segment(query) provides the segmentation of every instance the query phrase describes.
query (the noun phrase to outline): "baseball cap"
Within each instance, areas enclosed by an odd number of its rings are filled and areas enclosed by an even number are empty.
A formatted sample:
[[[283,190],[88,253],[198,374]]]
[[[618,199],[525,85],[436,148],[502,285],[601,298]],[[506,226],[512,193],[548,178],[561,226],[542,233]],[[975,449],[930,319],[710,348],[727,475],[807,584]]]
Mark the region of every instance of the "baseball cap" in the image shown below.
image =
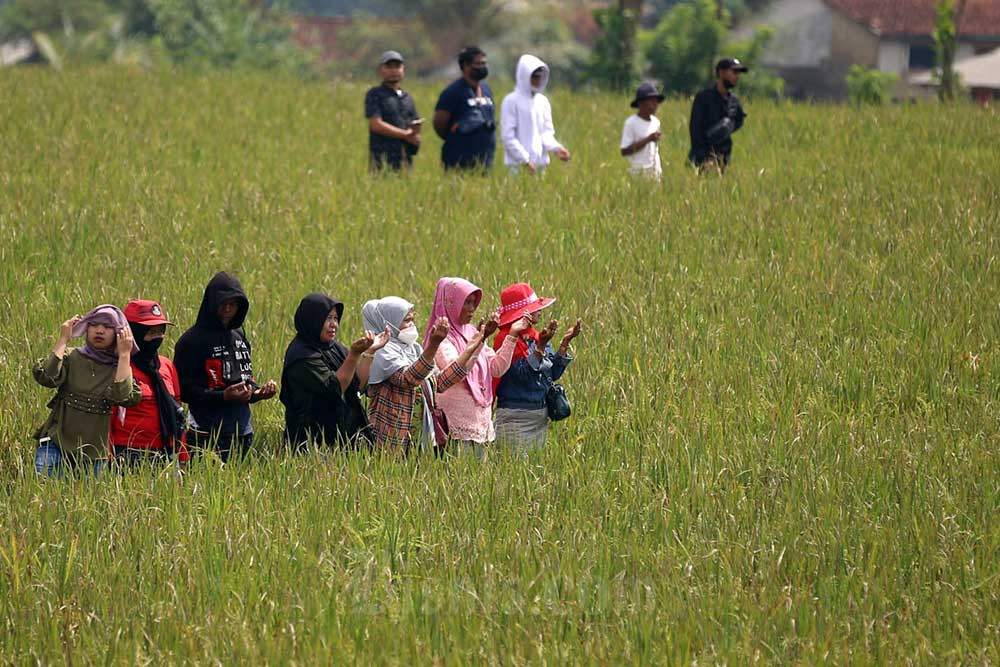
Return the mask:
[[[381,54],[379,61],[379,65],[383,65],[389,62],[393,61],[397,61],[401,63],[405,63],[405,61],[401,54],[397,51],[393,50],[388,50]]]
[[[716,64],[716,73],[721,72],[719,71],[730,69],[745,73],[748,72],[748,68],[737,58],[723,58]]]
[[[124,313],[127,321],[148,326],[163,325],[174,325],[167,318],[165,313],[157,302],[150,300],[132,300],[125,306]]]

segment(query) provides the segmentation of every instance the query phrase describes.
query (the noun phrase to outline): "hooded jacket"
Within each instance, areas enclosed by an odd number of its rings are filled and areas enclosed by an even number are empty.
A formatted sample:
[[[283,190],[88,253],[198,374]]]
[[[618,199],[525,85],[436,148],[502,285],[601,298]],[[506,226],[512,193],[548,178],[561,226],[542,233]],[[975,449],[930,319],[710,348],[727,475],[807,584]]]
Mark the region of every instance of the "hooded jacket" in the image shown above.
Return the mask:
[[[530,162],[536,166],[546,166],[550,160],[548,153],[563,147],[555,138],[550,101],[543,94],[549,79],[549,69],[545,63],[533,55],[521,55],[517,65],[515,90],[505,97],[501,106],[501,139],[504,147],[505,165],[514,166]],[[543,69],[540,85],[537,92],[532,91],[530,79],[532,72],[539,68]]]
[[[249,405],[245,403],[226,402],[222,397],[226,388],[244,381],[256,389],[251,362],[251,349],[242,327],[249,308],[249,302],[238,280],[227,272],[218,272],[206,287],[195,325],[188,329],[176,343],[174,361],[178,374],[182,399],[189,404],[191,415],[198,429],[228,436],[238,432],[240,436],[252,433]],[[223,326],[217,314],[219,306],[229,298],[237,301],[237,311],[227,326]]]

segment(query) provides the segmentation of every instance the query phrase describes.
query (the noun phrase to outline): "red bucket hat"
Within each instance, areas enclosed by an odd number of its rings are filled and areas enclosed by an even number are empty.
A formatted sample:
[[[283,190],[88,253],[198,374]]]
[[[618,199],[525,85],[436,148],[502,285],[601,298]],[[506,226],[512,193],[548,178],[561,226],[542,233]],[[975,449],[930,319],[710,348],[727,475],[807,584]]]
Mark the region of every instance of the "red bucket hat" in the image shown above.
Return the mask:
[[[499,326],[504,327],[511,324],[524,315],[544,309],[554,302],[555,298],[539,298],[528,283],[516,283],[505,288],[501,294],[501,314]]]
[[[174,325],[167,318],[165,313],[157,302],[149,300],[132,300],[125,306],[124,313],[127,321],[148,326],[154,326],[163,324],[168,325]]]

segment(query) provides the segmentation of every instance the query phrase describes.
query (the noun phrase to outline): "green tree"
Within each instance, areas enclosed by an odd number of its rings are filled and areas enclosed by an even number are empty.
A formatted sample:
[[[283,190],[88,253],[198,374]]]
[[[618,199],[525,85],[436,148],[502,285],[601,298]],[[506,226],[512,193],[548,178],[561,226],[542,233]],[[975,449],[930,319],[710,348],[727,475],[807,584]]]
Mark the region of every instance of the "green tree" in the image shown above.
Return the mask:
[[[291,25],[253,0],[146,0],[154,15],[159,38],[173,61],[190,66],[257,69],[280,69],[301,74],[309,73],[312,57],[294,43]]]
[[[784,91],[784,80],[774,71],[760,65],[760,61],[764,51],[773,38],[775,33],[772,27],[765,25],[757,29],[751,37],[745,40],[729,42],[723,47],[722,51],[726,56],[735,57],[748,66],[751,71],[740,80],[739,89],[748,96],[763,96],[775,98],[781,97]]]
[[[595,44],[587,70],[588,78],[603,86],[617,90],[624,90],[630,88],[639,76],[641,70],[639,62],[637,43],[638,23],[642,8],[642,2],[620,0],[617,5],[594,11],[594,17],[600,28],[600,36]]]
[[[893,86],[898,79],[898,75],[893,73],[887,73],[861,65],[855,64],[849,70],[846,76],[846,82],[848,89],[849,100],[856,105],[866,104],[875,105],[885,104],[890,99]]]
[[[960,87],[958,76],[954,70],[954,66],[957,38],[957,22],[958,10],[954,0],[940,0],[935,5],[935,21],[932,34],[934,41],[937,65],[935,69],[935,76],[938,82],[938,97],[943,101],[953,101]]]
[[[696,0],[690,3],[678,4],[665,14],[655,29],[643,36],[645,54],[648,60],[650,75],[661,81],[665,90],[689,94],[694,92],[714,76],[713,67],[727,30],[728,15],[725,11],[720,19],[715,0]]]

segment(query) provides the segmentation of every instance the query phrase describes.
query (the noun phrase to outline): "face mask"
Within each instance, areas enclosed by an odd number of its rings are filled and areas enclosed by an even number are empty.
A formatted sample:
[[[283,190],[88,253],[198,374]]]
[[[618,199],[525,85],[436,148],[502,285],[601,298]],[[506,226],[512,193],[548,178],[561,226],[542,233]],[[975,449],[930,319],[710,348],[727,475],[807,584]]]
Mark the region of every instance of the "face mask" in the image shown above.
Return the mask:
[[[161,337],[149,341],[143,340],[138,340],[136,341],[140,348],[138,352],[133,355],[133,357],[139,360],[151,360],[155,358],[164,339]]]
[[[399,341],[406,345],[410,345],[416,342],[418,337],[417,327],[412,325],[399,331],[397,337]]]
[[[536,94],[541,92],[541,86],[531,86],[531,89],[532,93]]]
[[[723,79],[723,84],[726,89],[729,90],[733,89],[736,85],[736,84],[727,79]]]
[[[471,68],[471,77],[475,80],[480,80],[485,79],[488,75],[489,71],[487,66],[480,66]]]

